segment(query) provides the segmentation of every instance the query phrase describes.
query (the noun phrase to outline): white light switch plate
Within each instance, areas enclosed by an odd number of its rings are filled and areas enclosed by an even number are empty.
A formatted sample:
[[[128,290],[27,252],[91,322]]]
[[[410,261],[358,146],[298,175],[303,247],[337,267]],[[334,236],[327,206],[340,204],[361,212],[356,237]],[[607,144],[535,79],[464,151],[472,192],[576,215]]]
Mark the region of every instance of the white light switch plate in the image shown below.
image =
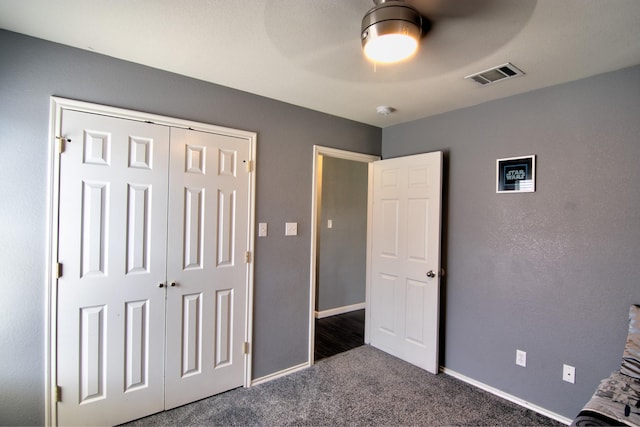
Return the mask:
[[[297,236],[297,226],[298,224],[294,222],[289,222],[285,223],[285,235],[288,236]]]
[[[268,228],[267,223],[259,223],[258,226],[258,235],[259,237],[263,237],[267,236],[268,230]]]

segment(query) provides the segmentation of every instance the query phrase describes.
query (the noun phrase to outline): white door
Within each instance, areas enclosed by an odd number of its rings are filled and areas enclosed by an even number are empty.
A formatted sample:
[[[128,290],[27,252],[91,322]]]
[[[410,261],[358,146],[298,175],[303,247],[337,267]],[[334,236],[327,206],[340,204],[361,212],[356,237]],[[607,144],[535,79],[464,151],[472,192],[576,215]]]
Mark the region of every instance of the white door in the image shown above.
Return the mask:
[[[233,137],[174,128],[171,137],[171,165],[169,189],[170,216],[169,221],[167,278],[170,285],[167,292],[166,409],[174,407],[243,385],[244,377],[244,346],[248,265],[244,255],[248,252],[250,176],[245,164],[250,160],[249,142]]]
[[[251,248],[251,175],[245,165],[252,159],[251,140],[75,111],[63,110],[60,133],[70,140],[60,157],[58,247],[58,261],[62,266],[62,276],[57,280],[56,334],[55,356],[57,385],[61,388],[61,400],[57,405],[58,425],[114,425],[167,409],[240,386],[244,383],[246,357],[242,350],[247,331],[248,290],[251,272],[244,256]]]
[[[60,179],[58,261],[62,264],[62,275],[58,281],[57,336],[57,380],[62,392],[62,399],[58,406],[58,425],[115,424],[160,411],[164,408],[164,379],[165,289],[157,286],[166,280],[167,183],[169,150],[169,127],[72,111],[65,111],[62,118],[62,134],[70,140],[60,158]]]
[[[369,331],[371,345],[433,373],[438,373],[439,285],[442,160],[442,151],[374,162],[371,260],[370,277],[371,281]]]

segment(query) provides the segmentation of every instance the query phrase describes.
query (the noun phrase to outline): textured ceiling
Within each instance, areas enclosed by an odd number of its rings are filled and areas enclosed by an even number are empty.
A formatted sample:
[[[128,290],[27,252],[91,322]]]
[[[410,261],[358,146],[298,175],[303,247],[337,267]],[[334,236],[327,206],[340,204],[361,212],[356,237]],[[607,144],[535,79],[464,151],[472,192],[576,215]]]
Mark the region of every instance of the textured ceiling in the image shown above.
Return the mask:
[[[395,65],[375,66],[362,57],[359,34],[361,18],[374,4],[370,0],[56,0],[0,0],[0,28],[17,32],[174,72],[377,126],[384,127],[532,90],[634,65],[640,63],[640,0],[407,0],[428,18],[430,29],[424,37],[418,54],[409,61]],[[510,61],[525,72],[525,76],[483,87],[463,77]],[[380,105],[392,106],[398,111],[388,116],[377,115],[376,107]]]

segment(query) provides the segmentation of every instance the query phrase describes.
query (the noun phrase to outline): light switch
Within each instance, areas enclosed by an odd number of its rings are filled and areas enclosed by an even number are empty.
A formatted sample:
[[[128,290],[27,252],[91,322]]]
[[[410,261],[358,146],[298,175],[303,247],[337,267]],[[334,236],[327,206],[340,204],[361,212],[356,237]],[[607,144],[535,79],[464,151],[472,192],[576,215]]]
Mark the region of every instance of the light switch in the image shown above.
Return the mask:
[[[267,223],[259,223],[258,226],[258,235],[259,237],[263,237],[267,236],[268,230]]]
[[[328,220],[327,221],[327,228],[330,229],[332,228],[333,224],[332,225],[332,220],[330,219]]]
[[[297,226],[298,224],[294,222],[289,222],[285,223],[285,235],[288,236],[297,236]]]

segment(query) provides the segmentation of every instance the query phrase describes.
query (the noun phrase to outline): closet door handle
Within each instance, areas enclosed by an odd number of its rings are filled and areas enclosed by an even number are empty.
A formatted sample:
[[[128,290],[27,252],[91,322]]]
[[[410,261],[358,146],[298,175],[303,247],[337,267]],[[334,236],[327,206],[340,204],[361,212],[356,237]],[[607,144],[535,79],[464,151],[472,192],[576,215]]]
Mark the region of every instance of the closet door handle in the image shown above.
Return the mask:
[[[158,284],[159,289],[160,288],[162,288],[166,285],[162,282]]]
[[[171,288],[172,287],[176,287],[177,285],[178,284],[174,281],[170,283]]]

